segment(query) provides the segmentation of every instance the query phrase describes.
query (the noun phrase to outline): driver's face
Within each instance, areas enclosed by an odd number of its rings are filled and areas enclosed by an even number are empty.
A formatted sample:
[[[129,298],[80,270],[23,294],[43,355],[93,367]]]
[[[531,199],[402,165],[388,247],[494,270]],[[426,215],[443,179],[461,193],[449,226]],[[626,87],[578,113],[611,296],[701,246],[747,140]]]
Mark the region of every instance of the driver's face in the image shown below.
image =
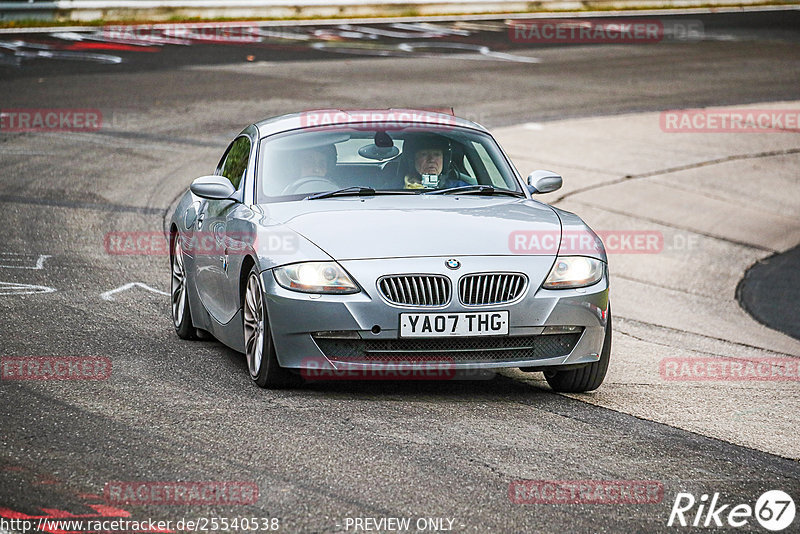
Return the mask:
[[[415,167],[417,172],[421,174],[440,174],[443,166],[443,153],[441,149],[421,149],[416,152],[415,157]]]
[[[301,153],[300,170],[301,168],[300,177],[323,177],[327,175],[327,161],[325,156],[322,152],[315,150],[309,150]]]

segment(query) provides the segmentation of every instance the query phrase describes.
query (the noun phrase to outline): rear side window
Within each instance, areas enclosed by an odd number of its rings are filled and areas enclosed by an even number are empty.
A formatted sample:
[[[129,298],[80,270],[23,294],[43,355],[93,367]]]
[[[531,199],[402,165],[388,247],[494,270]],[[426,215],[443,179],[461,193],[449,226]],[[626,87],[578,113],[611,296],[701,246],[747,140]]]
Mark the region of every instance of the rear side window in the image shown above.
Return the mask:
[[[242,136],[233,141],[217,170],[218,174],[227,178],[237,190],[246,171],[250,153],[250,141],[248,137]]]

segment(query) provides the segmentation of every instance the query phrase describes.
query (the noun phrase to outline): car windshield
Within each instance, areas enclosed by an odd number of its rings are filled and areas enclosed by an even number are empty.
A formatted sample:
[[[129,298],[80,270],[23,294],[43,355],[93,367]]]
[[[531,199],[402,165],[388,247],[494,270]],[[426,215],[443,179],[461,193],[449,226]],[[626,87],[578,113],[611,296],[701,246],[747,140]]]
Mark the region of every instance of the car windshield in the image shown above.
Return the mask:
[[[419,194],[439,191],[446,194],[452,189],[454,193],[523,193],[508,162],[491,136],[477,131],[451,127],[433,127],[384,130],[336,126],[294,131],[268,137],[261,140],[258,175],[258,202],[277,202],[302,199],[316,194],[320,199],[332,196],[317,194],[347,189],[338,195],[364,194],[363,188],[373,189],[376,194]]]

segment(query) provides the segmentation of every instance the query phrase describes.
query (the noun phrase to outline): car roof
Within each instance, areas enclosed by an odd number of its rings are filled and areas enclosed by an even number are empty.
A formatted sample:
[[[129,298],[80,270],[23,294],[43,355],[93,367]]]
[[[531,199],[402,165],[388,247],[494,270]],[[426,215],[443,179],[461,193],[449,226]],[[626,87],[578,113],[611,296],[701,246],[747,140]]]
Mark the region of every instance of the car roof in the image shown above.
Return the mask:
[[[389,129],[395,129],[407,126],[443,126],[467,128],[489,133],[484,127],[474,122],[452,115],[451,110],[431,109],[390,108],[386,109],[315,109],[268,118],[253,124],[258,129],[260,138],[286,131],[318,126],[348,125],[369,126],[384,125]]]

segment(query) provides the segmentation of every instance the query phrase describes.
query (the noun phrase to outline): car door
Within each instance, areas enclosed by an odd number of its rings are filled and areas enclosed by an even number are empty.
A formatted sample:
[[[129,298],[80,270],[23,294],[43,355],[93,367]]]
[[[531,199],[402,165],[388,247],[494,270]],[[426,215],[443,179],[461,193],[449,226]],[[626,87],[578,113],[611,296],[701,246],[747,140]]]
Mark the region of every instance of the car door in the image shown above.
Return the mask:
[[[221,278],[223,303],[222,317],[226,322],[230,321],[241,307],[239,287],[242,264],[247,254],[253,250],[256,238],[256,215],[249,204],[254,201],[247,191],[252,191],[255,178],[256,145],[254,140],[258,139],[257,129],[250,127],[243,132],[250,137],[239,138],[244,140],[238,148],[236,158],[227,159],[228,167],[222,171],[237,187],[240,201],[226,210],[225,216],[224,273]]]
[[[197,269],[197,279],[198,291],[205,307],[218,323],[226,324],[230,319],[229,304],[225,301],[231,297],[226,294],[227,281],[230,257],[229,244],[226,235],[226,225],[231,212],[242,204],[236,199],[206,200],[200,208],[197,223],[197,249],[195,253]],[[238,192],[247,168],[252,144],[248,136],[240,135],[229,146],[214,173],[228,179]]]

